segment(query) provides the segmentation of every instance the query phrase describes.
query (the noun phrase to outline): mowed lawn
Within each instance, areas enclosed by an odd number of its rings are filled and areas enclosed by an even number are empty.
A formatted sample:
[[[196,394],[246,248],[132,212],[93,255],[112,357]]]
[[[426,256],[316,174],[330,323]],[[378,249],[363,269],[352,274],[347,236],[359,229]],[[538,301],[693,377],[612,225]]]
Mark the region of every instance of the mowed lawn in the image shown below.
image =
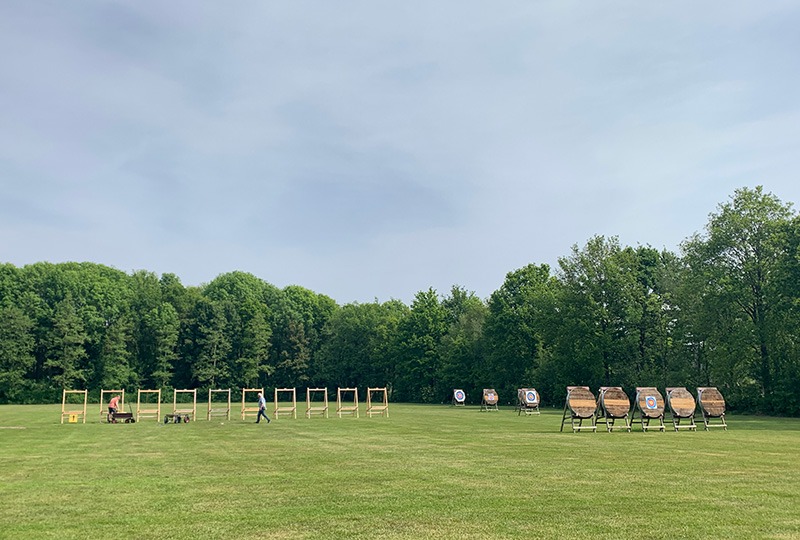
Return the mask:
[[[60,405],[0,406],[0,537],[12,539],[65,538],[163,539],[232,538],[238,539],[411,538],[485,539],[498,538],[705,538],[800,538],[800,420],[730,415],[728,431],[559,433],[561,410],[545,410],[541,416],[519,417],[510,406],[497,412],[480,412],[478,408],[390,404],[390,417],[359,418],[303,418],[304,403],[297,419],[280,418],[265,426],[235,419],[206,421],[204,407],[199,410],[201,421],[173,426],[150,420],[132,424],[107,425],[99,422],[99,404],[91,405],[87,424],[60,424]]]

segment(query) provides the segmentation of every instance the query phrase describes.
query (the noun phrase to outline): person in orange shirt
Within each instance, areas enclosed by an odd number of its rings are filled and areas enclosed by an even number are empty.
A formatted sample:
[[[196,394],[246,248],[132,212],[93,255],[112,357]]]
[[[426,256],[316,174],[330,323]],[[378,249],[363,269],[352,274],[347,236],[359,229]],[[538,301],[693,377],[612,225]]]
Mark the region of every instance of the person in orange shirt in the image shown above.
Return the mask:
[[[108,410],[108,422],[112,422],[114,414],[118,413],[117,412],[120,399],[120,395],[116,395],[109,401]]]

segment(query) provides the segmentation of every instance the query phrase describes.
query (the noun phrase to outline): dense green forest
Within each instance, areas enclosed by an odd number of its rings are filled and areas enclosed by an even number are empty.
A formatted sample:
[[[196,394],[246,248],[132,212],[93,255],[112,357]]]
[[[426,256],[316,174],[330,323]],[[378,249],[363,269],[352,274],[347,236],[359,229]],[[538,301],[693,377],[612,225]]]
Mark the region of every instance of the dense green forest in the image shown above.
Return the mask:
[[[558,260],[558,268],[532,264],[508,273],[502,286],[485,300],[457,285],[444,295],[431,289],[418,292],[410,306],[398,301],[339,305],[329,297],[298,286],[278,288],[250,274],[234,270],[198,287],[185,287],[176,275],[138,271],[130,274],[95,263],[36,263],[19,268],[0,263],[0,403],[51,402],[60,399],[62,388],[87,388],[96,396],[101,388],[136,389],[274,387],[347,387],[388,386],[393,401],[439,403],[449,400],[453,388],[463,388],[474,402],[483,388],[495,388],[504,402],[513,402],[519,387],[536,386],[546,403],[562,406],[566,385],[621,385],[631,393],[635,386],[719,386],[732,409],[777,414],[800,415],[800,220],[789,204],[758,187],[739,189],[712,213],[702,232],[683,241],[678,254],[645,246],[621,246],[617,238],[596,236]]]

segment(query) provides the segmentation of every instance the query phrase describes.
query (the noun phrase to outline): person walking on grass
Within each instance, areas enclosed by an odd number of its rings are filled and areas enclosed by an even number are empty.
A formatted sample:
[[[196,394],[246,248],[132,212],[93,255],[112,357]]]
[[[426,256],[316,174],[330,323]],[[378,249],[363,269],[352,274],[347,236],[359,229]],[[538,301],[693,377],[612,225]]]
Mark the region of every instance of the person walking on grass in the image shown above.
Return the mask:
[[[262,416],[266,419],[267,423],[270,423],[270,420],[266,414],[266,401],[262,393],[260,391],[258,394],[258,414],[257,418],[256,423],[260,423],[260,420]]]

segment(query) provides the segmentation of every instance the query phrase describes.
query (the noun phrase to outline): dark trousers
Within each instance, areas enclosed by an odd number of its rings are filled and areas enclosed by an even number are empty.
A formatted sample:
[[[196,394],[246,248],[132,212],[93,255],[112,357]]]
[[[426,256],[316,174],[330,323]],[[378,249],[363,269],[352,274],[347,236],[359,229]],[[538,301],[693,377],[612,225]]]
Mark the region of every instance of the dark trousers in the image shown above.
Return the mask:
[[[269,424],[270,420],[267,416],[264,408],[260,408],[262,409],[259,409],[257,418],[256,423],[260,423],[260,420],[262,416],[263,416]]]

